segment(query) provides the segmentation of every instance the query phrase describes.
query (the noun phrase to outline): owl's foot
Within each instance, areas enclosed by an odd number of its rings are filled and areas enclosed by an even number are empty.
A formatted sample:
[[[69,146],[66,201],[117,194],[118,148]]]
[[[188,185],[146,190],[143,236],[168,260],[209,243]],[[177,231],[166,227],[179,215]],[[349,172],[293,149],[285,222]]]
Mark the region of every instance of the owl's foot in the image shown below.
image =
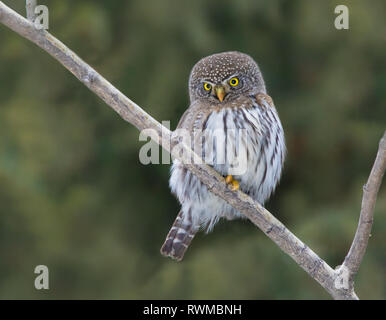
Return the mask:
[[[238,181],[233,179],[232,175],[227,175],[225,179],[225,182],[230,185],[231,185],[231,190],[234,191],[238,190],[239,188],[239,183]]]

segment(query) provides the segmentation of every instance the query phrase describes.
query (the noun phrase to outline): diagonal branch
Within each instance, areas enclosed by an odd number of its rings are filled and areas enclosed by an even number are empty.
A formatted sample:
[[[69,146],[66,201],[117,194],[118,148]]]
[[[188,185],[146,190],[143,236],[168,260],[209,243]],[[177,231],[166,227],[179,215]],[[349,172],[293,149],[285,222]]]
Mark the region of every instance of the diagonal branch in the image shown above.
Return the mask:
[[[163,126],[132,101],[123,94],[61,42],[46,31],[35,29],[33,24],[5,5],[0,0],[0,22],[20,35],[36,44],[51,55],[80,80],[85,85],[112,108],[126,121],[132,124],[140,130],[152,128],[151,138],[172,154],[174,158],[178,159],[207,186],[208,190],[223,199],[243,214],[258,227],[301,267],[336,299],[358,299],[352,287],[336,285],[341,275],[340,269],[334,270],[314,252],[292,233],[268,211],[247,195],[239,191],[235,192],[230,190],[225,183],[223,177],[212,168],[204,164],[202,159],[197,156],[189,147],[181,142],[175,141],[171,131]],[[176,148],[172,148],[177,144],[181,152],[175,152]],[[191,159],[195,159],[192,164]]]

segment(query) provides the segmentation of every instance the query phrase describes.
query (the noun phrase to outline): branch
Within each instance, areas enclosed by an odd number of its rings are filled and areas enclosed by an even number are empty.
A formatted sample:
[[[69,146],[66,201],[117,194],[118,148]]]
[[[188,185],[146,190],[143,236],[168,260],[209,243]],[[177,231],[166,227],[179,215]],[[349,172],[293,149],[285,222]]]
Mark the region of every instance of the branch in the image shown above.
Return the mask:
[[[35,18],[35,8],[37,5],[37,1],[35,0],[26,0],[26,7],[27,19],[32,22],[34,22]]]
[[[223,177],[212,168],[204,164],[202,159],[196,155],[186,144],[176,141],[171,131],[164,127],[137,105],[123,94],[61,42],[46,31],[35,29],[33,24],[6,6],[0,0],[0,22],[20,35],[36,44],[51,55],[73,74],[85,85],[112,108],[126,121],[132,124],[140,130],[152,128],[153,132],[151,138],[172,154],[174,158],[178,159],[207,186],[208,190],[223,199],[245,216],[258,227],[301,267],[336,299],[358,299],[353,289],[340,286],[336,284],[342,274],[341,269],[334,270],[314,252],[292,233],[268,211],[250,197],[240,191],[235,192],[230,190],[225,182]],[[175,152],[176,148],[172,148],[177,144],[181,152]]]
[[[374,210],[377,196],[386,167],[386,130],[381,140],[380,140],[378,152],[373,166],[367,182],[363,188],[363,195],[360,216],[359,222],[355,236],[349,252],[344,261],[342,267],[347,269],[349,273],[350,283],[353,286],[353,279],[358,271],[366,250],[369,238],[371,235],[371,230],[373,222]]]

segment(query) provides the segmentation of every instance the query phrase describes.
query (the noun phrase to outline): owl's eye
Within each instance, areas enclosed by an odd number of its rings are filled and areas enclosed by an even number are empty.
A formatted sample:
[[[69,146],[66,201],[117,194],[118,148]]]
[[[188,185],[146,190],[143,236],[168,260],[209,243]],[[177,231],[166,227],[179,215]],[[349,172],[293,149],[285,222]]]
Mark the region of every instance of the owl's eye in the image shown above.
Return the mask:
[[[236,77],[234,77],[229,80],[229,84],[234,87],[238,85],[239,83],[239,79]]]
[[[211,84],[207,83],[204,83],[204,88],[206,91],[210,91],[212,87]]]

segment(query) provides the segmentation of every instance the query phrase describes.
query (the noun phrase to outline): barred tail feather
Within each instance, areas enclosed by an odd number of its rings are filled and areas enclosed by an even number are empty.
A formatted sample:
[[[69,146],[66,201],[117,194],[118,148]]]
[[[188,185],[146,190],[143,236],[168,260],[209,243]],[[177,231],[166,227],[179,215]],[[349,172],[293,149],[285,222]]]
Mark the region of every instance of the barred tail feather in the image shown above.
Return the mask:
[[[186,251],[199,228],[194,227],[192,223],[191,219],[188,215],[188,219],[184,219],[182,210],[180,211],[175,220],[169,232],[163,245],[160,250],[162,255],[171,257],[171,258],[181,262]],[[187,213],[190,214],[190,212]]]

